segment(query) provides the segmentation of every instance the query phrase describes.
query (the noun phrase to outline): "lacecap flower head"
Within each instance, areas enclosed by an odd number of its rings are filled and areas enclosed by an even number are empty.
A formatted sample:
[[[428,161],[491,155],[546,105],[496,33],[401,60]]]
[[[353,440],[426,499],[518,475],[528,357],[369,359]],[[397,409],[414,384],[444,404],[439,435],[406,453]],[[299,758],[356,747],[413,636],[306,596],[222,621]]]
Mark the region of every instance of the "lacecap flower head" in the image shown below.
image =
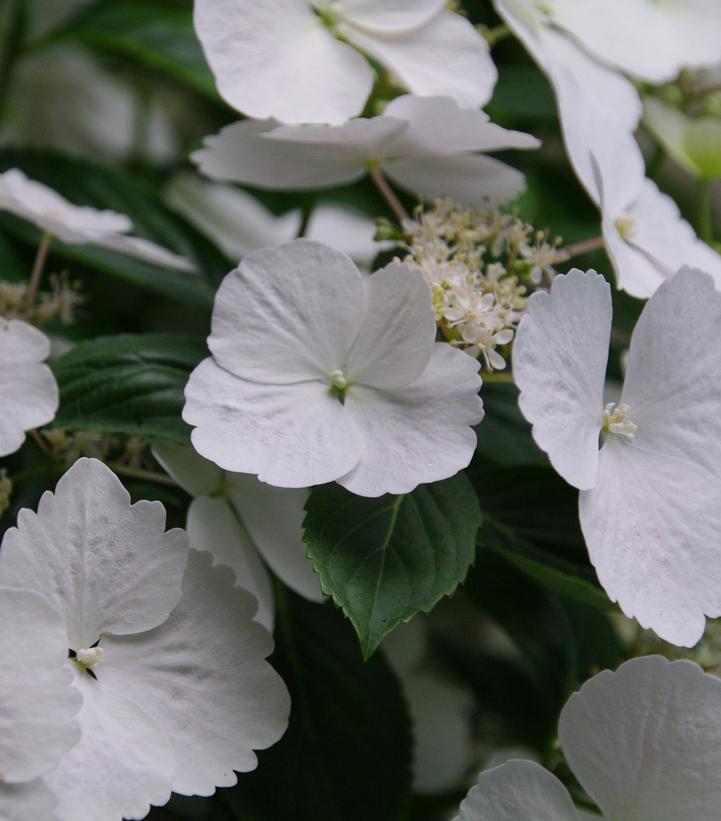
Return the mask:
[[[429,287],[422,274],[396,261],[370,276],[362,275],[347,255],[311,241],[301,240],[250,254],[224,279],[216,298],[208,344],[212,355],[199,365],[188,380],[183,418],[195,428],[191,438],[197,451],[227,471],[258,474],[259,480],[282,487],[304,487],[336,480],[354,493],[369,496],[408,492],[420,484],[452,476],[470,462],[476,441],[471,427],[483,418],[477,362],[445,343],[438,343]]]

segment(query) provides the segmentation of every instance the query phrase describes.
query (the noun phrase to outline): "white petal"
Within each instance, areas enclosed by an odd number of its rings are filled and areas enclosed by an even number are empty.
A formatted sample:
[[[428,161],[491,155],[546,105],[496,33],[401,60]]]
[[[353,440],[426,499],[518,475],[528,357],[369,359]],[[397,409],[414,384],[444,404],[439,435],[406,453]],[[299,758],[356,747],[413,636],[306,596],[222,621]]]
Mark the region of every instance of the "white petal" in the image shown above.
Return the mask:
[[[305,515],[304,508],[308,495],[307,490],[275,488],[260,482],[251,476],[243,477],[242,483],[235,475],[230,477],[231,487],[229,492],[230,502],[241,519],[254,546],[275,574],[289,587],[311,601],[324,601],[319,579],[306,555],[307,549],[302,539],[302,523]],[[244,586],[239,576],[239,585]]]
[[[168,474],[189,494],[194,497],[205,495],[210,495],[221,489],[224,479],[224,474],[218,466],[199,455],[192,447],[181,445],[168,441],[159,441],[153,442],[153,454]]]
[[[19,784],[10,784],[0,783],[0,820],[5,821],[27,821],[31,819],[35,821],[60,821],[53,811],[57,805],[57,799],[47,785],[40,778]]]
[[[523,760],[512,760],[504,764],[481,773],[476,784],[470,791],[460,807],[460,813],[453,821],[532,821],[578,821],[578,815],[570,796],[566,789],[556,777],[535,762]]]
[[[402,263],[394,261],[365,280],[367,291],[366,318],[347,357],[347,373],[350,381],[378,388],[401,388],[409,385],[417,379],[428,365],[435,345],[436,328],[430,288],[422,273]]]
[[[599,274],[572,269],[569,274],[555,277],[549,294],[540,291],[529,300],[528,311],[518,329],[513,354],[513,374],[520,391],[519,404],[524,416],[533,426],[533,436],[539,447],[546,451],[553,466],[568,483],[580,488],[593,488],[597,478],[599,437],[603,422],[603,393],[612,319],[611,295],[608,283]]]
[[[402,156],[404,152],[427,154],[431,153],[448,154],[458,152],[491,151],[510,149],[532,149],[540,146],[540,141],[528,134],[505,129],[491,122],[486,112],[472,108],[463,108],[451,97],[421,97],[413,95],[403,95],[391,101],[385,109],[384,115],[409,122],[409,130],[394,141],[390,150]]]
[[[227,568],[212,567],[210,554],[191,550],[183,586],[183,598],[166,623],[149,632],[125,638],[110,637],[104,642],[105,656],[97,671],[99,688],[113,688],[139,704],[152,715],[171,745],[175,764],[171,788],[184,795],[211,795],[217,786],[232,786],[237,781],[234,771],[248,772],[258,766],[254,750],[268,748],[282,736],[287,726],[290,702],[285,684],[265,660],[272,651],[273,641],[266,629],[252,620],[257,606],[253,596],[235,586],[233,573]]]
[[[405,87],[415,94],[427,96],[434,95],[449,95],[465,107],[481,107],[490,100],[497,78],[497,70],[491,58],[487,42],[469,21],[455,13],[442,12],[431,19],[426,25],[407,33],[390,34],[372,33],[348,24],[339,25],[339,32],[351,42],[375,58],[394,73]]]
[[[372,88],[373,72],[365,59],[352,48],[334,38],[311,9],[307,0],[278,0],[270,5],[252,0],[198,0],[194,7],[194,25],[209,64],[214,73],[219,92],[229,104],[249,116],[258,119],[273,117],[288,123],[340,123],[360,113]]]
[[[688,661],[670,662],[664,658],[653,656],[634,659],[624,664],[614,673],[605,671],[594,677],[572,696],[562,711],[559,727],[559,735],[567,760],[577,778],[600,807],[606,819],[652,819],[656,821],[708,821],[717,816],[721,800],[721,782],[718,777],[721,766],[721,680],[704,673],[698,665]]]
[[[379,252],[396,247],[393,243],[388,241],[375,242],[376,224],[368,215],[355,209],[339,205],[321,205],[312,212],[306,233],[308,239],[323,243],[346,253],[364,271],[372,270],[372,265]]]
[[[383,167],[390,178],[408,190],[433,198],[447,196],[462,203],[476,206],[487,200],[495,204],[502,204],[516,197],[525,190],[525,177],[523,173],[494,158],[481,155],[431,155],[404,158],[386,161]]]
[[[339,401],[331,395],[328,386],[314,380],[286,385],[264,385],[235,377],[215,364],[212,359],[206,359],[192,373],[186,389],[186,403],[182,417],[195,428],[192,435],[193,444],[200,453],[226,470],[257,474],[261,480],[282,487],[306,487],[331,481],[349,471],[358,461],[363,451],[363,444],[354,424]]]
[[[482,403],[477,394],[481,384],[478,374],[478,361],[444,343],[436,343],[429,366],[414,383],[397,391],[382,391],[360,385],[350,387],[346,399],[345,407],[365,437],[366,451],[355,468],[337,481],[353,493],[366,496],[379,496],[386,493],[399,494],[408,493],[418,485],[450,477],[469,464],[476,444],[476,437],[470,427],[483,419]]]
[[[170,207],[185,217],[214,242],[230,259],[238,260],[248,252],[264,247],[272,247],[289,241],[297,235],[300,224],[300,212],[295,210],[276,217],[252,195],[233,186],[207,182],[190,172],[181,172],[174,177],[165,191],[165,197]]]
[[[334,371],[343,367],[366,311],[366,291],[363,277],[349,256],[309,240],[298,240],[275,249],[263,249],[247,255],[236,270],[225,277],[216,296],[208,345],[217,363],[235,375],[265,383],[281,383],[312,379],[327,379]]]
[[[336,6],[336,13],[346,21],[361,28],[380,33],[407,32],[425,24],[445,7],[445,0],[342,0]],[[314,4],[321,9],[327,4],[327,0],[314,0]]]
[[[57,611],[50,607],[44,598],[30,591],[0,588],[0,656],[2,663],[0,680],[0,782],[13,783],[28,781],[48,772],[79,739],[79,730],[73,719],[80,707],[80,697],[71,686],[72,676],[66,666],[68,648],[65,633]],[[3,795],[0,791],[0,817],[2,817]]]
[[[60,821],[117,821],[121,818],[142,819],[148,814],[151,805],[161,806],[169,800],[177,765],[173,747],[153,712],[153,705],[135,701],[135,694],[126,688],[103,680],[103,663],[97,669],[98,681],[83,673],[77,672],[76,684],[82,695],[82,708],[78,716],[82,732],[81,741],[61,759],[60,766],[44,778],[48,786],[55,794],[59,802],[56,812]]]
[[[25,508],[18,514],[18,527],[6,531],[0,556],[0,577],[7,586],[34,590],[45,596],[62,615],[67,633],[67,647],[74,649],[91,647],[104,632],[125,634],[153,627],[164,620],[179,600],[181,581],[187,555],[187,538],[183,530],[165,531],[165,510],[159,502],[140,501],[131,506],[129,495],[112,471],[96,459],[81,458],[61,477],[54,494],[48,491],[41,497],[37,514]]]
[[[25,431],[38,427],[52,421],[58,408],[59,397],[57,384],[51,371],[43,362],[50,353],[50,342],[43,333],[21,320],[6,320],[0,317],[0,360],[3,364],[0,374],[0,457],[15,452],[25,440]]]
[[[195,272],[197,269],[194,263],[182,256],[166,249],[144,238],[123,234],[100,236],[95,239],[89,237],[87,242],[98,247],[109,249],[125,255],[140,259],[154,265],[171,268],[188,272]]]
[[[258,601],[258,609],[254,619],[272,632],[274,620],[274,601],[271,580],[257,550],[232,508],[228,499],[203,496],[193,500],[188,510],[187,529],[190,543],[193,548],[210,552],[215,564],[228,566],[233,570],[237,585],[253,594]]]
[[[263,188],[291,190],[328,187],[355,181],[365,175],[369,160],[380,153],[384,144],[406,129],[407,125],[392,118],[376,117],[372,119],[357,118],[339,126],[278,127],[276,122],[243,121],[226,126],[216,135],[205,138],[203,148],[195,152],[191,157],[204,175],[213,179],[245,183]]]

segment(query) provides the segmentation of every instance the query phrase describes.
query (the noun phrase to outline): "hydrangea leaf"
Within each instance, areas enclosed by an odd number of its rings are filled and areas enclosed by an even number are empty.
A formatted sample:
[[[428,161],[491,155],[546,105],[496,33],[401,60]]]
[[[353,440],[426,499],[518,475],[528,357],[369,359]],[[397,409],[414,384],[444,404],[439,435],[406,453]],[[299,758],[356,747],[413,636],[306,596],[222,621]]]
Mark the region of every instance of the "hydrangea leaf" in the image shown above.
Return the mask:
[[[325,593],[332,595],[355,627],[364,657],[371,656],[383,638],[402,621],[407,621],[418,612],[429,612],[444,595],[450,595],[464,578],[474,558],[476,533],[481,522],[481,511],[470,482],[462,472],[445,481],[419,487],[410,494],[372,498],[358,497],[335,485],[314,488],[306,507],[305,540]]]

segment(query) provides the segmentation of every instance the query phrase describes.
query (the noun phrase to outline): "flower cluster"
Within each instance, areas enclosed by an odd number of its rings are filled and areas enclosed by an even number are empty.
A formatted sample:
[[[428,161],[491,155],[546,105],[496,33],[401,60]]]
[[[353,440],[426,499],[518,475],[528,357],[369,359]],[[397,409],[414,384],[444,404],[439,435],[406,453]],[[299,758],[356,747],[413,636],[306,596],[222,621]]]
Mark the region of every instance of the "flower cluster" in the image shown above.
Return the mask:
[[[497,209],[477,209],[465,208],[446,198],[437,200],[429,210],[418,207],[415,220],[405,222],[406,263],[422,271],[431,287],[436,320],[445,338],[453,345],[473,356],[482,358],[489,371],[506,368],[506,360],[499,350],[509,346],[526,307],[529,292],[543,284],[548,284],[556,274],[555,266],[567,259],[567,253],[560,246],[560,237],[549,243],[546,232],[539,231],[513,214]]]
[[[80,280],[71,280],[66,273],[52,274],[49,278],[51,289],[47,291],[40,291],[30,305],[28,305],[29,288],[27,282],[13,282],[0,280],[0,315],[10,319],[26,319],[36,327],[43,327],[55,318],[63,325],[71,325],[75,323],[78,311],[85,301]]]

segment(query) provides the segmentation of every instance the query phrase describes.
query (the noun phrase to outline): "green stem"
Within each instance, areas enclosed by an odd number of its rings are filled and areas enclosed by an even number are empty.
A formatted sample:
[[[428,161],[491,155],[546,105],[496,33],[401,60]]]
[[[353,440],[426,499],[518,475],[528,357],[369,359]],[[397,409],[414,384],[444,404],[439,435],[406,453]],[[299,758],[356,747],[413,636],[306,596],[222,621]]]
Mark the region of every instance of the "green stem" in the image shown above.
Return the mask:
[[[478,26],[480,32],[491,48],[498,42],[512,35],[511,28],[504,24],[499,25],[494,27]]]
[[[373,165],[370,169],[370,177],[378,190],[383,197],[398,221],[402,226],[405,220],[410,219],[409,215],[377,165]]]
[[[711,181],[707,179],[702,179],[699,183],[697,211],[697,232],[699,237],[707,243],[713,242],[712,208],[711,201]]]
[[[302,238],[306,236],[311,218],[315,209],[317,197],[314,193],[305,198],[301,211],[301,222],[296,237],[298,238]]]
[[[26,295],[26,310],[28,314],[31,312],[40,283],[47,259],[53,237],[49,232],[45,231],[42,236],[33,265],[28,284]]]

